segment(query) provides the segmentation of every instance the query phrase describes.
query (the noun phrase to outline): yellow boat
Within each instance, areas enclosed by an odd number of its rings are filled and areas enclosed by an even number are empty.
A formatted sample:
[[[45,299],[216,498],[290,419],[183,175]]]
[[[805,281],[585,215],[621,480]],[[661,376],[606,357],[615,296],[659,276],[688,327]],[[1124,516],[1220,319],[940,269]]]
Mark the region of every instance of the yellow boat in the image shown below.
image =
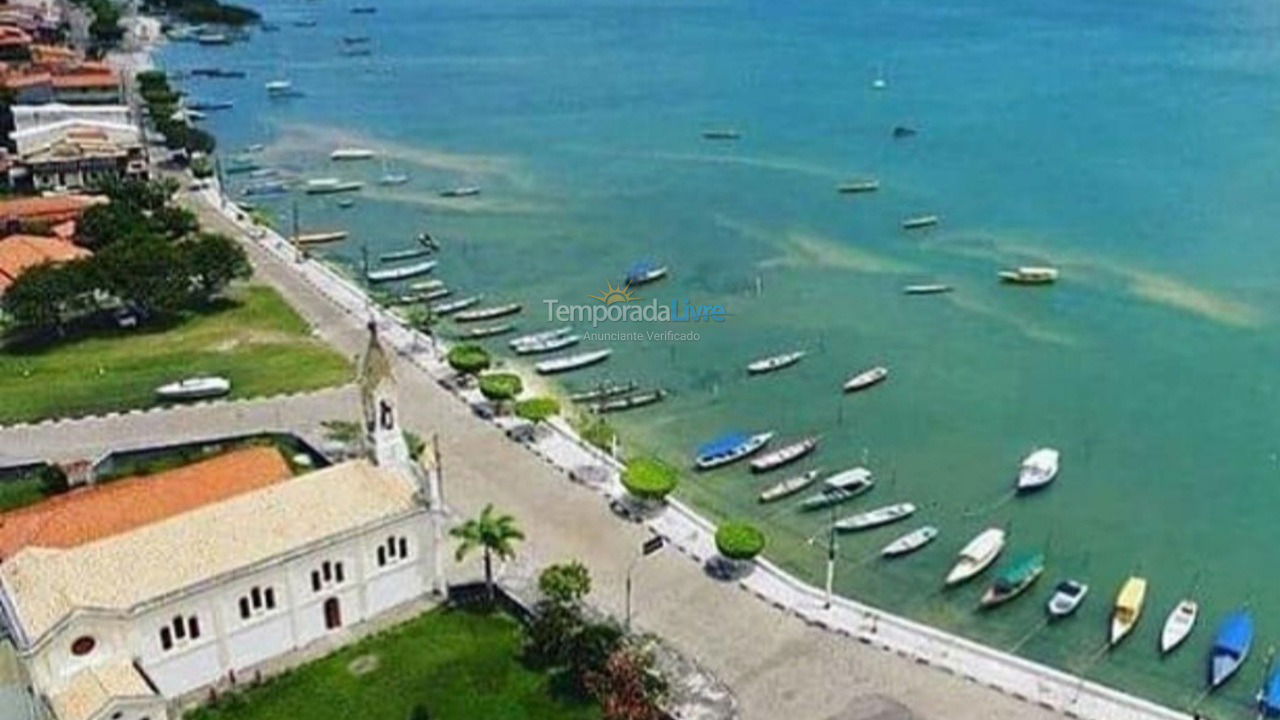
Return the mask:
[[[1128,578],[1122,587],[1117,597],[1111,620],[1109,643],[1114,647],[1130,633],[1137,624],[1144,604],[1147,587],[1147,579],[1135,576]]]
[[[325,232],[303,233],[295,235],[291,238],[294,244],[301,245],[308,245],[329,243],[345,240],[348,236],[348,232],[344,231],[329,231]]]

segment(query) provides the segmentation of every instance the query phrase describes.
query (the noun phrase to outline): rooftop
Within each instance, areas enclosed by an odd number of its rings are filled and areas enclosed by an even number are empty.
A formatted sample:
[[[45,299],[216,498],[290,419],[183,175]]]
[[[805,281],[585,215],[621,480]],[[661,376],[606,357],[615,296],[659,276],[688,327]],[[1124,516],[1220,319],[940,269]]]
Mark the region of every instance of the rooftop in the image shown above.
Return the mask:
[[[155,693],[132,664],[123,659],[85,669],[75,674],[64,689],[49,698],[58,720],[87,720],[95,715],[110,701],[123,698],[140,697],[154,697]]]
[[[90,252],[59,237],[17,234],[0,239],[0,293],[9,288],[20,276],[33,267],[49,263],[63,262],[90,256]],[[4,554],[0,550],[0,558]]]
[[[270,447],[253,447],[231,452],[168,471],[123,479],[66,493],[27,507],[0,514],[0,562],[26,547],[68,548],[124,532],[267,485],[279,482],[291,476],[290,468],[277,450]]]
[[[85,210],[94,205],[107,202],[106,198],[98,196],[76,195],[57,195],[49,196],[17,198],[9,200],[0,200],[0,220],[14,219],[26,221],[39,220],[55,222],[79,217]]]
[[[146,602],[333,537],[420,508],[414,485],[396,472],[375,466],[366,460],[354,460],[280,482],[125,532],[68,549],[26,548],[0,564],[0,586],[11,601],[22,643],[35,643],[73,611],[91,608],[99,612],[128,612]]]

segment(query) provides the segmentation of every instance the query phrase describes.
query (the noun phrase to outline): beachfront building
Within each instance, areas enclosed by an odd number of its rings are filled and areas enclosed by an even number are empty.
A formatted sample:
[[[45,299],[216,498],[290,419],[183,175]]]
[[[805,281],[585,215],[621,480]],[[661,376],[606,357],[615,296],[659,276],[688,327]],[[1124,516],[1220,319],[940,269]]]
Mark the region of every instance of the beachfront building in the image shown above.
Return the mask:
[[[129,108],[125,105],[72,105],[64,103],[49,103],[30,105],[15,105],[11,107],[13,118],[14,131],[20,132],[29,131],[35,128],[73,120],[112,123],[118,125],[131,125],[135,124]]]
[[[99,62],[83,62],[68,68],[54,70],[51,79],[53,100],[57,102],[71,104],[121,104],[124,100],[124,89],[119,72],[108,64]]]
[[[140,129],[134,124],[90,119],[67,119],[13,131],[10,137],[16,149],[9,172],[10,184],[16,187],[28,187],[38,191],[49,190],[72,190],[94,187],[105,179],[126,178],[146,179],[149,173],[145,149]]]
[[[36,701],[59,720],[159,720],[172,716],[178,699],[254,674],[263,664],[318,642],[344,637],[342,630],[418,600],[438,588],[433,474],[411,461],[399,424],[394,381],[388,361],[373,333],[360,378],[366,422],[368,456],[296,476],[274,448],[248,448],[167,473],[125,479],[64,494],[0,517],[0,614],[9,628]]]

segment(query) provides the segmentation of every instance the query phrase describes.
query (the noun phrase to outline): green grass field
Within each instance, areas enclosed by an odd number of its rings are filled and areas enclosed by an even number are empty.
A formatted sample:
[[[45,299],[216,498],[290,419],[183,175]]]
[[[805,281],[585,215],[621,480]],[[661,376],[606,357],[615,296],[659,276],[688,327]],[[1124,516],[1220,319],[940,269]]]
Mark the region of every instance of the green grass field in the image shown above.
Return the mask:
[[[187,716],[188,720],[395,720],[408,720],[416,705],[424,707],[432,720],[592,720],[601,716],[596,705],[561,697],[552,691],[548,677],[524,667],[517,657],[520,651],[520,629],[515,620],[503,615],[486,615],[460,610],[435,610],[386,633],[368,639],[241,694],[229,696],[215,706],[198,709]],[[358,675],[353,669],[368,671]]]
[[[316,389],[345,382],[353,375],[349,361],[309,334],[308,326],[272,288],[250,284],[236,289],[225,303],[167,326],[131,330],[101,329],[56,344],[34,347],[8,345],[0,349],[0,424],[149,407],[156,403],[153,392],[159,385],[196,374],[217,374],[232,380],[232,397],[247,397]]]

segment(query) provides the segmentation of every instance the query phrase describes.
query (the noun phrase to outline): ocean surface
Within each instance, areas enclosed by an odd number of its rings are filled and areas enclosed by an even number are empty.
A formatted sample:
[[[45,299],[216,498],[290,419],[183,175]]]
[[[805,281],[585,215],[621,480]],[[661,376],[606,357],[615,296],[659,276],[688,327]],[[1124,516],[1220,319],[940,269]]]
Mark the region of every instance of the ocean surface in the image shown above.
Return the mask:
[[[1277,235],[1280,219],[1280,5],[1262,0],[963,2],[959,0],[742,1],[378,0],[376,15],[351,14],[349,2],[256,2],[280,29],[225,48],[172,43],[158,57],[168,70],[213,66],[247,71],[247,79],[191,79],[181,83],[195,98],[236,102],[204,123],[221,139],[223,163],[247,145],[265,144],[254,159],[300,178],[336,176],[370,182],[346,210],[331,195],[256,200],[287,227],[295,198],[303,230],[350,229],[352,240],[320,251],[357,272],[361,258],[408,247],[423,229],[443,240],[439,276],[460,293],[525,303],[521,330],[550,328],[545,300],[587,305],[639,259],[669,263],[671,277],[634,293],[644,300],[724,306],[724,323],[603,323],[598,332],[694,332],[697,341],[614,341],[608,363],[563,378],[578,389],[604,378],[635,379],[673,392],[665,404],[614,416],[629,452],[650,452],[686,468],[696,447],[730,429],[822,435],[822,448],[802,465],[835,470],[866,462],[879,484],[840,514],[905,500],[922,507],[909,522],[840,539],[839,592],[1171,705],[1224,717],[1249,717],[1271,644],[1280,642],[1280,584],[1270,578],[1280,506],[1280,345]],[[755,495],[789,470],[754,478],[742,467],[685,477],[681,493],[712,516],[754,518],[768,529],[771,557],[818,584],[823,575],[825,513],[801,514],[792,501],[760,507]],[[997,525],[1010,529],[1010,550],[1043,549],[1047,573],[1028,593],[994,612],[977,612],[977,599],[995,573],[946,593],[940,583],[957,550],[980,530]],[[1241,604],[1256,612],[1259,632],[1252,660],[1223,691],[1204,697],[1206,657],[1218,620]],[[1150,578],[1150,594],[1139,628],[1118,649],[1104,651],[1108,613],[1120,585],[1131,573]],[[1062,473],[1052,487],[1031,497],[1010,491],[1022,456],[1042,444],[1062,450]],[[1162,660],[1155,647],[1167,611],[1188,593],[1203,603],[1201,624],[1183,649]],[[1077,616],[1050,626],[1043,606],[1054,584],[1069,576],[1089,583],[1092,591]],[[887,563],[876,556],[886,542],[926,522],[942,528],[940,539],[915,555]],[[1062,281],[1046,289],[1001,286],[995,272],[1019,264],[1055,264]],[[803,363],[773,376],[747,378],[746,362],[791,348],[810,351]],[[841,395],[846,376],[879,363],[892,369],[889,381],[864,393]],[[329,151],[352,144],[378,150],[388,161],[330,163]],[[904,297],[901,286],[924,281],[953,284],[949,296]],[[837,182],[878,177],[880,192],[841,197]],[[941,216],[938,228],[904,233],[900,220],[922,212]],[[269,100],[264,82],[288,78],[303,95]],[[370,56],[343,56],[343,36],[369,35]],[[439,189],[480,185],[477,198],[441,199]],[[408,173],[409,184],[384,188],[373,182],[385,171]],[[739,129],[738,141],[704,141],[702,130]],[[915,138],[891,138],[895,124],[919,129]]]

